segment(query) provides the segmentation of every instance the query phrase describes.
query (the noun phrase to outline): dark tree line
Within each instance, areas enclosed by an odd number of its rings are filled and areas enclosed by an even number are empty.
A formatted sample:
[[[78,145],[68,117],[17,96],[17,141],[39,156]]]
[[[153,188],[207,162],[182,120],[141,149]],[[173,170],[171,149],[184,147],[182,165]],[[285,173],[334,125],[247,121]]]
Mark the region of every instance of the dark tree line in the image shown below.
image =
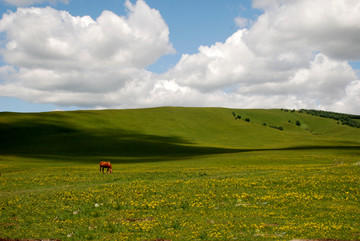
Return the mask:
[[[340,123],[341,121],[341,124],[346,125],[353,127],[360,128],[360,115],[356,115],[339,113],[326,111],[318,110],[306,109],[302,109],[298,112],[300,113],[304,113],[325,118],[333,119],[336,120]]]

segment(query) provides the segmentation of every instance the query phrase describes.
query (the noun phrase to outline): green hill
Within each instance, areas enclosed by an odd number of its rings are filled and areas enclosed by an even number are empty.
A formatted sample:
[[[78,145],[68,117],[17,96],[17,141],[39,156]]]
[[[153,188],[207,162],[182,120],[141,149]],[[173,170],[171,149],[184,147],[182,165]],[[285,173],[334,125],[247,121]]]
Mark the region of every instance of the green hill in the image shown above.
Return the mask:
[[[64,112],[30,113],[0,113],[0,154],[5,155],[28,156],[38,156],[55,158],[92,157],[110,157],[119,161],[156,160],[164,160],[183,157],[221,153],[232,153],[248,151],[274,150],[319,149],[335,149],[358,150],[360,146],[360,129],[339,124],[334,120],[297,112],[287,112],[279,110],[249,110],[218,108],[198,108],[162,107],[145,109],[80,111]],[[273,128],[281,126],[283,130]],[[241,119],[234,118],[241,115]]]
[[[35,113],[0,113],[0,240],[236,240],[359,240],[360,228],[359,206],[360,152],[360,128],[350,127],[343,121],[295,111],[275,110],[250,110],[218,108],[195,108],[164,107],[145,109],[84,111]],[[98,162],[103,160],[112,161],[113,175],[101,174]]]

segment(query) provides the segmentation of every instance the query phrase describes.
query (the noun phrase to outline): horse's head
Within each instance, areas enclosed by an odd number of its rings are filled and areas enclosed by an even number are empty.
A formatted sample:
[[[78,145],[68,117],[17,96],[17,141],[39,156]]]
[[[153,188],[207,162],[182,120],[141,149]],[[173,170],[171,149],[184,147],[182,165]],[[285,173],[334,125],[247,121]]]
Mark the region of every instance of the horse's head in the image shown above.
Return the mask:
[[[112,167],[110,163],[110,174],[112,174]]]

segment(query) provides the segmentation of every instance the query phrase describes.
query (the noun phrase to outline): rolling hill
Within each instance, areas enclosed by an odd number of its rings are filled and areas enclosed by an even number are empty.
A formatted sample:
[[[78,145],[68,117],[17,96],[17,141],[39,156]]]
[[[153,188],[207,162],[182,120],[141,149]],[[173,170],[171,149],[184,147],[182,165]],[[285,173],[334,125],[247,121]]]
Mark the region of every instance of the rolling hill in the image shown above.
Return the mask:
[[[130,162],[140,160],[164,160],[201,155],[269,150],[324,149],[360,150],[360,128],[355,128],[339,124],[336,120],[324,118],[303,113],[273,109],[269,110],[259,109],[255,110],[245,109],[164,107],[143,109],[78,111],[35,113],[12,113],[6,112],[0,113],[0,154],[5,155],[59,158],[89,157],[93,158],[110,157],[119,161]]]
[[[348,126],[348,118],[358,121],[357,117],[341,116],[346,122],[296,111],[282,110],[248,110],[242,109],[161,107],[145,109],[28,113],[0,113],[0,240],[124,240],[191,240],[325,240],[359,240],[359,207],[360,129]],[[103,160],[111,161],[114,173],[110,175],[99,173],[99,162]]]

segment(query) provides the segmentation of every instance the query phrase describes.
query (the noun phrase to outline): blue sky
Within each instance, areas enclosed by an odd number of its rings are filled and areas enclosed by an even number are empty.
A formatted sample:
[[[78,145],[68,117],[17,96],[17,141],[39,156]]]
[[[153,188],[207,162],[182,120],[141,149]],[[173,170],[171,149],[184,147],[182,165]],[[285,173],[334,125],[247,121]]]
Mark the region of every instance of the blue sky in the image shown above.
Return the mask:
[[[217,0],[177,1],[153,0],[128,1],[122,0],[64,0],[58,1],[32,0],[33,4],[25,5],[30,1],[14,0],[2,0],[0,4],[0,11],[4,14],[0,22],[2,45],[2,69],[0,73],[0,111],[34,112],[58,110],[147,107],[168,105],[181,106],[217,106],[247,108],[312,108],[355,113],[360,113],[359,97],[360,93],[359,72],[360,49],[356,45],[360,35],[360,24],[349,24],[347,17],[356,23],[360,15],[357,1],[331,4],[327,1],[296,0],[289,2],[281,0],[262,1]],[[47,41],[67,47],[55,54],[54,50],[47,46]],[[45,41],[43,50],[40,44],[35,42],[37,32],[41,33],[38,41]],[[79,27],[76,17],[82,18],[88,25]],[[120,60],[124,56],[130,56],[129,60]],[[102,14],[105,9],[113,14]],[[128,29],[121,28],[121,21]],[[91,16],[91,21],[83,16]],[[46,23],[47,19],[51,19],[52,23]],[[114,29],[108,33],[107,27]],[[316,7],[323,10],[317,12]],[[91,36],[95,31],[98,35]]]

